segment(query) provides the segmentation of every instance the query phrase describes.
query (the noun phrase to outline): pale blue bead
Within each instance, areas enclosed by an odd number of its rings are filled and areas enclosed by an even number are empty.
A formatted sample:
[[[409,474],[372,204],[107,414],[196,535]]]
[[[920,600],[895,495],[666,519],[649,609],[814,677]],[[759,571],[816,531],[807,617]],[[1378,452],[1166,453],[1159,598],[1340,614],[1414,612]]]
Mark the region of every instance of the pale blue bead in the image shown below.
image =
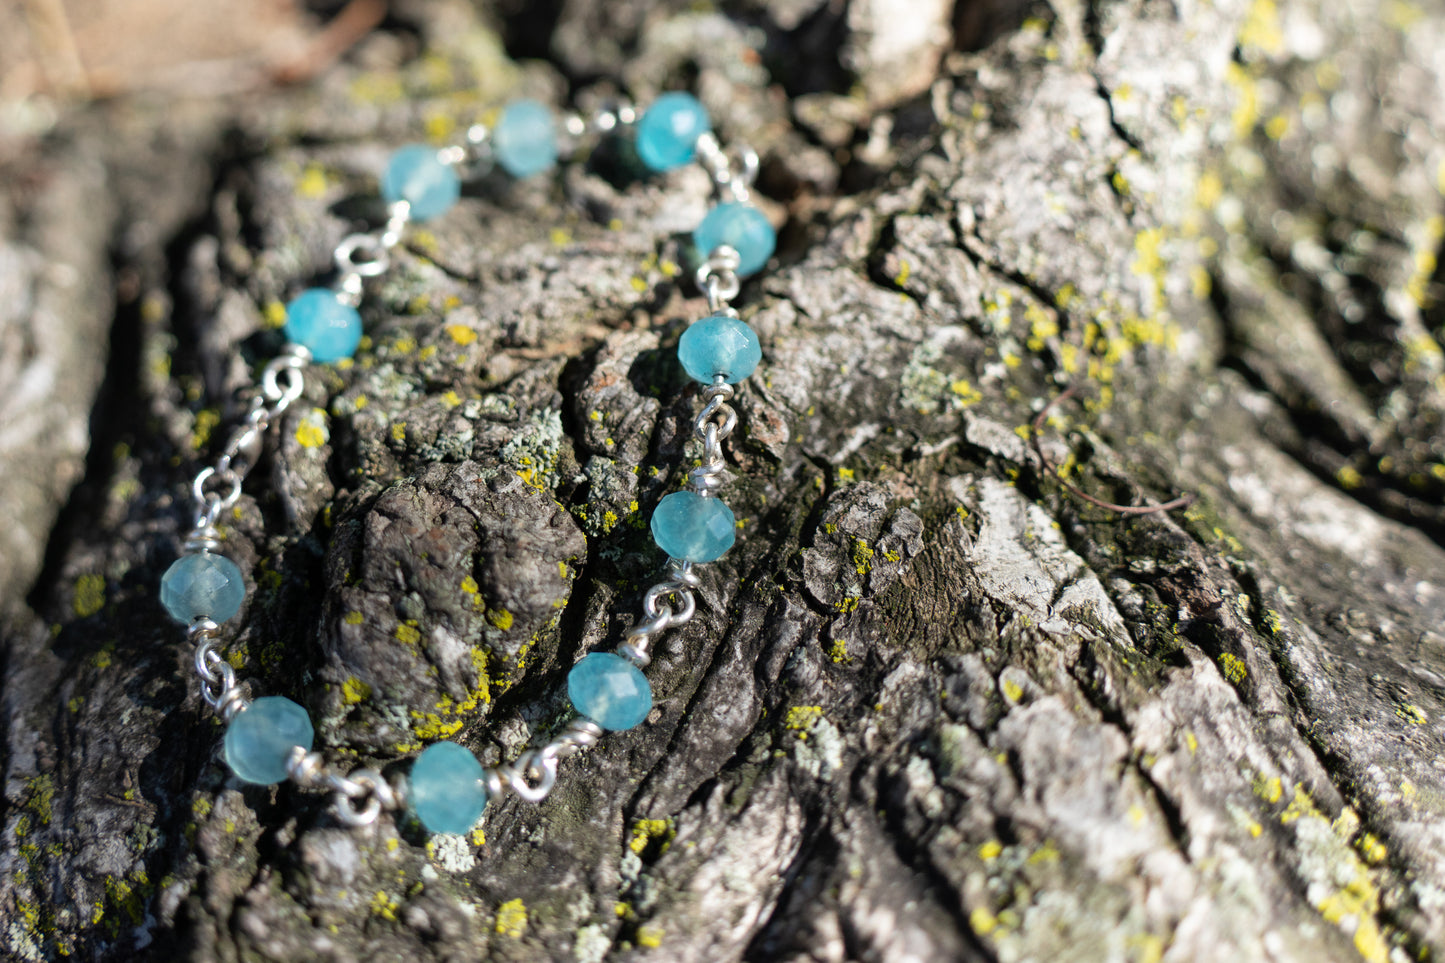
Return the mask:
[[[761,211],[749,204],[732,202],[718,205],[710,210],[693,233],[694,243],[701,258],[705,259],[718,248],[724,245],[734,248],[739,254],[740,262],[737,272],[741,277],[753,274],[764,266],[775,250],[776,234],[770,223]]]
[[[716,497],[705,497],[689,489],[667,495],[658,504],[651,518],[651,531],[658,546],[672,558],[702,563],[714,561],[731,548],[735,540],[735,518],[729,507]]]
[[[746,378],[755,370],[761,359],[761,350],[758,337],[747,323],[726,315],[712,315],[693,323],[681,336],[678,346],[678,356],[688,374],[696,380],[705,384],[712,384],[718,375],[723,376],[725,383],[734,384]]]
[[[541,172],[555,166],[558,156],[558,143],[556,123],[552,111],[537,101],[522,99],[510,103],[503,111],[492,134],[492,149],[498,164],[513,177],[524,178]]]
[[[284,330],[288,339],[307,348],[317,362],[328,363],[351,357],[359,345],[362,335],[362,321],[356,309],[340,301],[334,291],[324,288],[312,288],[304,291],[287,305]]]
[[[443,741],[432,744],[414,761],[410,774],[408,798],[411,807],[427,831],[434,833],[462,834],[469,831],[483,812],[488,798],[482,782],[483,767],[471,751],[455,743]]]
[[[234,773],[244,781],[260,784],[275,784],[287,778],[287,767],[296,746],[308,752],[312,749],[314,733],[308,714],[300,705],[285,697],[271,696],[257,699],[230,721],[224,739],[225,760]]]
[[[409,215],[413,220],[424,221],[438,216],[449,210],[460,196],[460,179],[454,168],[440,159],[436,149],[420,144],[411,144],[394,151],[381,181],[381,195],[390,204],[404,199],[410,206]]]
[[[697,139],[710,129],[710,119],[703,105],[689,93],[671,92],[659,96],[636,123],[636,149],[640,159],[651,170],[661,172],[683,165],[694,158]]]
[[[181,556],[168,568],[161,581],[161,601],[171,616],[180,622],[188,624],[203,616],[221,624],[236,614],[245,597],[245,585],[241,571],[229,558],[213,553],[205,552]]]
[[[639,724],[646,718],[652,707],[652,695],[649,683],[636,665],[624,658],[610,653],[591,653],[574,665],[568,675],[568,695],[577,711],[605,729],[614,731],[629,729]]]

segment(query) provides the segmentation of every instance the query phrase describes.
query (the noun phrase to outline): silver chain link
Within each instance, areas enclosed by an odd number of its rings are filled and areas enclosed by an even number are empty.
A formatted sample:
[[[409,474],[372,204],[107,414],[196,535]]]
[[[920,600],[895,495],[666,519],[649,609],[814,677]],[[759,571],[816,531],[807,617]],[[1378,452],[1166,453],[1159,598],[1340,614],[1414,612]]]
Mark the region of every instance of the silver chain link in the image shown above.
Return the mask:
[[[383,811],[398,811],[405,807],[405,794],[374,769],[363,768],[344,774],[328,768],[321,753],[307,751],[298,746],[294,748],[287,767],[288,777],[302,788],[331,790],[334,794],[333,809],[339,822],[350,828],[364,827],[375,823]]]
[[[201,683],[201,693],[204,700],[227,722],[249,705],[236,681],[234,669],[220,654],[219,626],[209,618],[199,618],[188,627],[188,638],[195,646],[193,665]]]
[[[709,131],[699,137],[696,144],[696,155],[699,162],[711,176],[721,196],[725,201],[744,202],[749,200],[752,186],[760,170],[760,159],[755,149],[745,144],[733,144],[732,155],[723,149],[715,134]]]

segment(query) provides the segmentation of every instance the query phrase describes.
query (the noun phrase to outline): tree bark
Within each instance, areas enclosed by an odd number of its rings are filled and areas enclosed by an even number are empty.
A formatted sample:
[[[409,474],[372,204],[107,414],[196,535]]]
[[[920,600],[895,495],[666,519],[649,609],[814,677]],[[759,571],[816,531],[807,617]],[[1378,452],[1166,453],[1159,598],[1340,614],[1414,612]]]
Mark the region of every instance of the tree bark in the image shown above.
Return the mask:
[[[311,86],[198,105],[167,96],[80,108],[9,165],[0,291],[13,291],[0,374],[16,415],[0,436],[12,523],[5,553],[3,935],[9,958],[260,960],[1416,960],[1445,951],[1445,496],[1445,366],[1437,257],[1445,227],[1444,18],[1394,0],[1011,3],[755,0],[700,13],[688,2],[407,7]],[[640,99],[678,85],[697,90],[727,141],[747,140],[763,154],[759,202],[783,229],[778,256],[738,301],[764,342],[764,364],[742,389],[724,496],[739,518],[738,546],[704,571],[697,617],[661,639],[648,672],[657,700],[650,722],[567,761],[547,801],[494,800],[471,837],[430,837],[406,817],[348,831],[316,793],[240,785],[218,757],[221,727],[199,698],[182,633],[160,609],[157,586],[190,522],[184,485],[229,430],[256,370],[280,345],[274,307],[327,272],[336,241],[377,217],[374,177],[394,144],[457,133],[488,107],[522,93],[586,108],[621,87]],[[510,760],[566,719],[565,671],[583,652],[617,646],[664,562],[646,531],[651,508],[690,468],[696,396],[673,359],[677,334],[706,308],[687,279],[687,234],[706,209],[711,184],[700,170],[641,180],[606,146],[549,180],[482,179],[445,218],[412,230],[364,301],[369,340],[353,365],[311,369],[226,529],[251,591],[227,649],[255,694],[284,694],[308,706],[328,757],[397,774],[423,745],[449,737],[491,762]]]

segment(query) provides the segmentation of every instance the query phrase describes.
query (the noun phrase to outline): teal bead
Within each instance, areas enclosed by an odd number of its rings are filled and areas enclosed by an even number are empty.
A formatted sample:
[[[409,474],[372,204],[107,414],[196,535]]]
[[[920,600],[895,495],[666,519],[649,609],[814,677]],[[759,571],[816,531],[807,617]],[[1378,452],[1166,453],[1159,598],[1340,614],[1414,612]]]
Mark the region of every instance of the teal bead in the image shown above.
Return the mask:
[[[559,152],[556,123],[552,111],[537,101],[522,99],[510,103],[503,112],[492,134],[492,149],[497,162],[513,177],[524,178],[551,168],[556,164]]]
[[[714,497],[707,497],[690,490],[684,490],[667,495],[658,504],[651,518],[651,531],[658,546],[672,558],[700,563],[714,561],[728,551],[735,542],[735,517],[726,504]]]
[[[770,223],[760,210],[746,203],[729,202],[713,207],[694,231],[693,240],[699,254],[704,260],[723,244],[734,248],[739,254],[740,262],[737,272],[741,277],[755,273],[765,265],[775,250],[776,234]]]
[[[230,559],[214,553],[204,552],[181,556],[166,570],[161,583],[161,601],[171,616],[181,623],[190,624],[198,618],[206,617],[220,624],[236,614],[245,597],[245,584],[241,571]]]
[[[257,699],[230,721],[224,739],[225,760],[234,773],[244,781],[259,784],[275,784],[287,778],[287,766],[296,747],[309,752],[313,746],[314,731],[306,710],[291,700],[277,695]]]
[[[413,220],[424,221],[441,215],[451,208],[460,196],[460,179],[455,169],[440,159],[436,149],[420,144],[411,144],[398,149],[393,153],[381,182],[381,195],[389,203],[405,200],[410,205],[409,214]]]
[[[334,291],[324,288],[312,288],[304,291],[287,305],[284,330],[288,339],[307,348],[317,362],[328,363],[351,357],[359,346],[362,335],[362,320],[356,309],[342,302]]]
[[[650,686],[640,669],[627,659],[611,653],[591,653],[574,665],[568,676],[568,695],[577,711],[605,729],[614,731],[629,729],[639,724],[646,718],[652,707],[652,695]]]
[[[469,831],[483,812],[488,798],[482,781],[484,768],[471,751],[455,743],[443,741],[428,746],[412,764],[408,796],[409,804],[429,833],[463,834]]]
[[[663,172],[685,164],[694,158],[697,139],[710,129],[710,119],[703,105],[692,95],[681,92],[671,92],[659,96],[636,123],[636,150],[643,163],[652,171]]]
[[[688,374],[696,380],[705,384],[713,384],[720,374],[726,383],[733,384],[745,379],[755,370],[761,359],[761,350],[758,337],[747,323],[726,315],[712,315],[693,323],[681,336],[678,346],[678,356]]]

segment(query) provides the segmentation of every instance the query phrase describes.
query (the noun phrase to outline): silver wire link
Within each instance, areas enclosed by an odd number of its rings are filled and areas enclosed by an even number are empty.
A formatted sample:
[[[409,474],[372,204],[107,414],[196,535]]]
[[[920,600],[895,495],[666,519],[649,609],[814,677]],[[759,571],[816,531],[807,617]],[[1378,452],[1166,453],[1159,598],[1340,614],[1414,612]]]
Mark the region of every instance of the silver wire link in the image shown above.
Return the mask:
[[[605,104],[588,115],[573,111],[564,113],[561,118],[561,133],[565,136],[562,153],[575,157],[583,153],[592,146],[590,139],[613,133],[636,122],[639,116],[635,106],[625,100],[616,100]]]
[[[709,310],[713,313],[721,313],[736,317],[738,313],[728,303],[740,293],[741,281],[736,272],[740,264],[740,254],[729,245],[722,245],[712,251],[696,270],[694,277],[697,288],[707,296]]]
[[[724,201],[745,202],[750,199],[750,189],[760,171],[760,160],[756,150],[745,144],[735,144],[732,148],[735,158],[722,148],[715,134],[709,131],[701,135],[696,142],[696,155],[699,162],[710,175]]]
[[[340,274],[333,287],[339,300],[354,308],[361,303],[364,278],[379,276],[386,271],[390,263],[390,246],[384,240],[391,228],[390,221],[387,230],[378,234],[357,233],[349,235],[338,244],[333,254],[335,264]]]
[[[556,754],[544,756],[541,750],[533,749],[525,752],[512,763],[498,768],[497,773],[515,795],[529,802],[539,802],[545,799],[555,784],[557,776],[558,758]],[[531,784],[530,779],[536,779],[536,785]]]
[[[196,645],[194,660],[194,668],[201,681],[201,693],[204,700],[227,722],[249,705],[236,681],[234,670],[218,651],[221,643],[218,637],[219,627],[213,620],[201,618],[194,621],[188,628],[188,639]]]
[[[404,795],[377,771],[369,768],[358,769],[346,775],[327,768],[323,755],[296,746],[287,764],[287,776],[300,787],[310,789],[326,789],[334,792],[333,810],[339,822],[350,828],[358,828],[374,824],[383,811],[395,811],[405,807]]]
[[[232,432],[214,463],[200,470],[192,480],[191,493],[195,511],[193,526],[184,543],[186,553],[218,550],[221,536],[216,525],[223,512],[235,506],[241,497],[243,479],[254,467],[264,445],[265,432],[273,420],[287,408],[305,390],[301,369],[311,358],[310,352],[300,345],[288,344],[282,353],[268,362],[263,371],[259,391],[252,395],[245,418]]]
[[[379,237],[380,242],[383,248],[389,250],[398,244],[411,215],[411,207],[409,202],[405,200],[399,200],[392,203],[388,208],[388,220]]]
[[[703,453],[700,465],[689,472],[690,485],[700,494],[708,496],[721,487],[726,467],[721,442],[733,432],[738,422],[737,412],[728,403],[734,395],[734,388],[720,379],[704,389],[703,394],[706,403],[694,422],[694,434],[703,444]]]
[[[643,597],[643,616],[627,631],[627,642],[618,647],[617,653],[643,669],[650,663],[649,649],[652,636],[674,626],[681,625],[692,619],[697,611],[694,591],[700,587],[701,581],[693,569],[693,562],[677,559],[669,559],[669,578],[652,586]],[[670,603],[663,600],[671,595],[681,604],[675,609]]]

